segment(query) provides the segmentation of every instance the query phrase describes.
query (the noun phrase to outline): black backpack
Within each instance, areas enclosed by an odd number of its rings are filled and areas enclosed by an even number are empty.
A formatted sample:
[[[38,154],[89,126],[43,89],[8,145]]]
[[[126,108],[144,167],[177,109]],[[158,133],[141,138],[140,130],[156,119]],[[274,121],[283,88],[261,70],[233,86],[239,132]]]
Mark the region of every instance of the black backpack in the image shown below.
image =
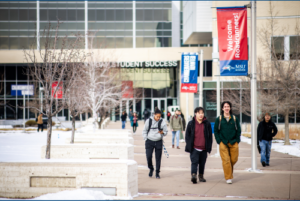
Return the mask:
[[[161,127],[162,121],[164,120],[160,119],[158,123],[158,127],[157,128],[153,128],[151,129],[156,129],[159,128],[157,129],[162,130]],[[149,127],[147,133],[148,134],[151,128],[152,124],[152,120],[150,117],[149,122]]]

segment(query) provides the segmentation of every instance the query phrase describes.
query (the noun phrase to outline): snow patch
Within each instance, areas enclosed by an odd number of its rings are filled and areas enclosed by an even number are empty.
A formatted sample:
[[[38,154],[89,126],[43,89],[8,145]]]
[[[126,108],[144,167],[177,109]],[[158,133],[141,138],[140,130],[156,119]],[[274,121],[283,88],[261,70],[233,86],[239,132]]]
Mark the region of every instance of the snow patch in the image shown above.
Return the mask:
[[[290,140],[291,145],[284,145],[284,141],[282,140],[273,140],[272,143],[272,148],[273,150],[278,152],[287,154],[295,156],[300,157],[300,141],[298,140]],[[241,136],[241,141],[246,143],[251,144],[251,138],[246,138],[248,137]]]

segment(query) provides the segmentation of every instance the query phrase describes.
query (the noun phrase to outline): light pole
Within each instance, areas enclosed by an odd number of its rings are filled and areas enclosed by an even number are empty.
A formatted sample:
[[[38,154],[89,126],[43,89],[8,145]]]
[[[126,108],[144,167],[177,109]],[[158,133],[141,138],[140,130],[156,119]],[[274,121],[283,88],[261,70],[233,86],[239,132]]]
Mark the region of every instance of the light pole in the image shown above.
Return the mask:
[[[43,87],[40,87],[40,91],[41,101],[41,113],[43,113],[43,93],[41,93],[45,90],[44,89]]]
[[[252,156],[252,165],[251,170],[255,172],[256,170],[257,172],[257,154],[256,150],[257,140],[257,130],[256,132],[257,126],[257,98],[256,69],[256,58],[257,60],[256,53],[256,1],[251,1],[251,142],[252,150],[251,148]]]
[[[199,91],[199,106],[202,107],[203,107],[203,65],[204,67],[203,62],[203,52],[202,48],[199,52],[200,56],[200,76]]]

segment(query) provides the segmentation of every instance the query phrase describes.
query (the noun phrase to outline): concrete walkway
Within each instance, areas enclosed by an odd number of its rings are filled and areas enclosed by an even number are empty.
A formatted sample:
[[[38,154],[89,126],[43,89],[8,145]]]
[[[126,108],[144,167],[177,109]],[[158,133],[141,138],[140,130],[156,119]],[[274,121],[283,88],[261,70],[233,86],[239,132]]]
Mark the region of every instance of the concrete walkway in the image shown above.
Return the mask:
[[[234,168],[234,177],[232,185],[226,184],[223,173],[221,158],[215,157],[217,144],[214,140],[212,153],[207,158],[205,173],[206,183],[201,183],[193,184],[190,180],[190,166],[191,164],[189,154],[184,151],[185,143],[180,143],[180,149],[172,149],[171,146],[172,135],[170,131],[164,141],[169,154],[169,159],[163,154],[162,158],[161,173],[160,172],[161,179],[159,180],[154,177],[150,178],[148,176],[149,171],[147,167],[145,152],[145,143],[142,137],[142,130],[144,126],[144,122],[139,120],[139,126],[135,135],[133,135],[135,142],[135,159],[139,166],[138,170],[139,184],[139,197],[135,198],[139,200],[158,199],[176,200],[223,199],[300,199],[300,158],[276,152],[272,150],[271,155],[270,167],[262,167],[259,154],[257,160],[259,169],[263,171],[260,173],[251,173],[246,170],[251,167],[251,145],[241,142],[239,151],[239,159]],[[107,128],[121,128],[121,122],[111,122]],[[128,121],[125,128],[131,128]]]

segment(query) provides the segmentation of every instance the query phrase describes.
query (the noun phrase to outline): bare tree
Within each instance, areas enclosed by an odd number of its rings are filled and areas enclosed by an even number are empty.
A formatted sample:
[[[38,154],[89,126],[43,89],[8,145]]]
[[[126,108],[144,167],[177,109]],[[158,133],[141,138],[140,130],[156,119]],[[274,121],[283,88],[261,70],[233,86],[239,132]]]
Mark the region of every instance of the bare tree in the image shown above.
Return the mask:
[[[81,63],[85,61],[86,57],[85,53],[80,48],[83,42],[83,38],[78,34],[71,38],[67,36],[63,37],[58,37],[58,31],[60,23],[58,20],[56,27],[52,27],[50,23],[45,29],[41,37],[41,47],[39,51],[34,48],[24,51],[24,55],[29,67],[29,74],[33,80],[38,82],[41,87],[43,87],[44,91],[43,105],[45,106],[43,111],[36,107],[34,108],[48,117],[47,127],[47,134],[46,159],[50,159],[50,152],[52,128],[52,117],[54,116],[64,108],[65,103],[65,99],[58,96],[66,94],[67,90],[73,86],[75,78]]]
[[[74,143],[75,131],[75,121],[76,117],[83,113],[87,108],[86,106],[86,102],[84,97],[83,88],[78,82],[68,89],[66,96],[68,100],[67,99],[66,104],[69,110],[71,118],[72,118],[72,129],[71,142],[69,143],[73,144]],[[76,75],[79,76],[79,75],[80,74]]]

